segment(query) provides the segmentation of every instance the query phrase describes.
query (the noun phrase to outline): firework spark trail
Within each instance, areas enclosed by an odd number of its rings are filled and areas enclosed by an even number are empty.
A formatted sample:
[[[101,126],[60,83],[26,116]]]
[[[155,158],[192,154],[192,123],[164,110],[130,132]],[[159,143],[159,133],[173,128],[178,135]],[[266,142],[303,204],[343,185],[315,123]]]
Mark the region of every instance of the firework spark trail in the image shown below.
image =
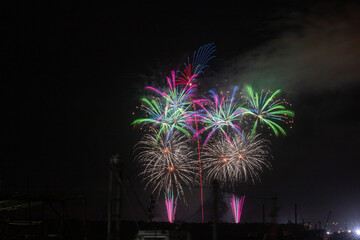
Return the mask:
[[[161,96],[150,101],[146,98],[141,99],[143,103],[142,106],[143,111],[150,117],[137,119],[132,124],[134,125],[139,124],[143,125],[150,124],[156,125],[159,129],[157,139],[164,131],[166,134],[166,141],[170,140],[174,130],[178,130],[185,134],[188,138],[189,137],[196,132],[191,126],[191,122],[193,122],[193,117],[194,111],[191,110],[192,103],[189,98],[193,98],[196,85],[189,82],[183,86],[176,85],[176,76],[174,71],[172,71],[171,78],[167,77],[168,89],[164,91],[151,87],[145,87]]]
[[[200,141],[198,134],[196,137],[197,139],[198,158],[199,166],[200,185],[201,195],[201,204],[202,210],[201,214],[202,218],[202,222],[204,222],[204,216],[203,199],[203,192],[202,175],[201,158]],[[195,104],[193,104],[194,112],[195,112],[194,117],[196,128],[196,132],[198,132],[198,124],[197,120],[196,109]]]
[[[211,137],[216,131],[220,131],[226,138],[231,145],[232,143],[228,135],[229,131],[226,129],[230,129],[237,133],[243,138],[240,126],[236,123],[240,120],[240,116],[244,114],[247,110],[240,106],[239,102],[235,99],[236,92],[238,91],[238,87],[235,87],[232,94],[230,99],[226,98],[225,96],[221,98],[215,91],[211,90],[210,92],[211,96],[211,100],[204,99],[194,100],[202,109],[202,113],[199,114],[200,121],[206,126],[197,132],[197,136],[198,135],[208,130],[211,130],[204,141],[203,146],[207,144]],[[206,104],[210,106],[207,109],[204,105]]]
[[[213,58],[215,58],[214,53],[217,50],[213,43],[209,43],[202,46],[196,51],[194,52],[193,56],[192,63],[190,63],[189,57],[187,65],[185,62],[185,68],[181,75],[177,80],[177,84],[182,85],[188,85],[192,86],[195,79],[198,75],[202,73],[205,68],[208,67],[207,63]],[[200,142],[199,135],[196,135],[198,148],[199,175],[200,177],[201,201],[202,222],[204,222],[204,214],[203,193],[202,174],[201,159],[201,155]],[[194,119],[196,127],[196,133],[198,133],[198,129],[197,112],[195,102],[193,102],[194,115]]]
[[[177,206],[177,202],[178,196],[175,197],[173,192],[170,190],[164,193],[165,197],[165,202],[167,213],[168,222],[173,223],[175,219],[176,210]]]
[[[271,164],[267,161],[270,156],[268,142],[267,140],[260,138],[260,134],[256,134],[253,138],[248,134],[244,134],[245,140],[244,142],[242,138],[235,134],[228,134],[232,144],[231,146],[225,136],[220,134],[218,137],[208,143],[204,149],[202,154],[203,172],[206,172],[208,179],[217,179],[221,184],[226,185],[234,186],[238,183],[250,180],[255,184],[255,180],[259,180],[259,173],[263,171],[264,168],[269,168]]]
[[[230,203],[231,206],[234,219],[235,224],[236,223],[239,223],[241,218],[242,211],[245,198],[245,195],[239,198],[237,197],[233,194],[232,199]]]
[[[177,81],[177,84],[191,84],[194,79],[195,81],[195,77],[202,73],[204,73],[203,70],[207,67],[208,67],[207,63],[212,59],[216,57],[213,55],[216,50],[214,43],[209,43],[202,46],[196,51],[193,53],[192,63],[188,57],[188,63],[185,63],[185,69],[181,72],[180,76]]]
[[[153,130],[153,132],[145,135],[139,143],[135,145],[135,149],[138,153],[135,159],[143,168],[143,170],[140,174],[146,183],[146,188],[150,186],[152,187],[153,192],[158,192],[158,197],[161,191],[172,191],[180,194],[180,196],[184,197],[184,191],[183,186],[191,186],[194,181],[194,175],[196,178],[196,161],[193,159],[195,154],[188,144],[189,141],[184,134],[180,134],[178,131],[174,131],[173,136],[170,140],[166,140],[166,134],[164,133],[159,135],[157,130]]]
[[[262,91],[260,95],[256,92],[254,92],[251,86],[246,86],[246,89],[249,96],[248,99],[251,106],[250,109],[245,113],[251,115],[255,117],[256,119],[254,123],[251,135],[254,136],[257,128],[259,124],[267,125],[271,128],[276,136],[278,136],[280,131],[283,135],[287,135],[286,134],[285,130],[278,124],[274,121],[286,122],[289,118],[291,123],[294,116],[294,112],[290,110],[286,110],[283,104],[286,102],[279,100],[275,100],[275,98],[281,91],[280,89],[269,95],[269,90],[264,96]]]

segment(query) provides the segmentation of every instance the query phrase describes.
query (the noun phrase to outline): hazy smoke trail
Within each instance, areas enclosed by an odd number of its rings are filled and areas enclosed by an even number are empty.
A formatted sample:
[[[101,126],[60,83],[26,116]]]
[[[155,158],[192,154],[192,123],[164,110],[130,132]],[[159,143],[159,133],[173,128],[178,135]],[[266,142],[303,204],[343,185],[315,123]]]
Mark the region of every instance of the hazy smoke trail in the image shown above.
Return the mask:
[[[333,5],[324,7],[320,7],[307,14],[298,14],[281,23],[282,27],[293,29],[292,31],[284,31],[281,35],[259,48],[243,55],[234,60],[232,65],[221,74],[224,78],[233,79],[234,84],[238,84],[249,83],[266,88],[283,88],[290,92],[294,93],[305,90],[321,90],[350,85],[360,81],[360,14],[360,4],[352,3],[343,6]]]

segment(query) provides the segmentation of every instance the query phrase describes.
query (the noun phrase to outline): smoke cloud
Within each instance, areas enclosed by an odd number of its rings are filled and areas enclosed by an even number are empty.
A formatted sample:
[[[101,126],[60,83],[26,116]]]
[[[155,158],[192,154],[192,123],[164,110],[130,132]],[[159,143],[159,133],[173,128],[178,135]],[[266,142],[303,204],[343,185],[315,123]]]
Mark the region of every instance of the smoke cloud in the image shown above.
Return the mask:
[[[281,34],[264,45],[232,60],[232,64],[219,74],[225,78],[235,80],[234,84],[241,84],[246,83],[265,88],[281,88],[291,93],[299,93],[310,90],[330,90],[335,88],[352,86],[360,81],[360,19],[359,15],[360,5],[356,3],[349,3],[341,6],[335,5],[319,7],[305,14],[291,14],[277,26],[283,29]]]

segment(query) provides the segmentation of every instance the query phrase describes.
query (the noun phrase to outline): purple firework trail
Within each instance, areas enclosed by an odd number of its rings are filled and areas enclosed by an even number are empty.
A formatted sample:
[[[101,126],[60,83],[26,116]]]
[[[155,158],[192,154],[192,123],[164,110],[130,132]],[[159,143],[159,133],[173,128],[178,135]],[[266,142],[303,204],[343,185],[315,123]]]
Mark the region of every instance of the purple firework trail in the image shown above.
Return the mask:
[[[239,223],[241,218],[242,211],[245,198],[245,195],[239,198],[237,197],[233,194],[232,199],[230,203],[232,209],[234,220],[235,223]]]
[[[168,221],[171,223],[173,223],[175,219],[176,209],[177,205],[177,201],[178,197],[175,197],[172,191],[167,191],[169,192],[165,193],[165,202],[167,213]]]

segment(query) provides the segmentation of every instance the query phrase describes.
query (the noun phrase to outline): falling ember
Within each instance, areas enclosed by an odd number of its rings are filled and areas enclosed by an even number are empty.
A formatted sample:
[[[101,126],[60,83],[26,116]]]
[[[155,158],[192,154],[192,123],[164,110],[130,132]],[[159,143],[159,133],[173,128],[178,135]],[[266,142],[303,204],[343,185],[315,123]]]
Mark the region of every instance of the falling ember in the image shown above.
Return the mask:
[[[178,195],[177,197],[174,197],[173,191],[169,190],[170,191],[165,192],[165,202],[167,213],[168,221],[171,223],[173,223],[175,219],[175,216],[177,204]]]
[[[232,199],[230,203],[232,209],[234,220],[235,223],[239,223],[241,218],[242,211],[245,198],[245,195],[239,198],[237,197],[233,194]]]
[[[243,156],[244,155],[240,154],[238,156],[239,159],[243,158]]]
[[[170,166],[169,169],[170,172],[173,172],[174,171],[174,167],[172,166]]]
[[[223,162],[227,162],[227,158],[225,157],[223,158],[222,159]]]

